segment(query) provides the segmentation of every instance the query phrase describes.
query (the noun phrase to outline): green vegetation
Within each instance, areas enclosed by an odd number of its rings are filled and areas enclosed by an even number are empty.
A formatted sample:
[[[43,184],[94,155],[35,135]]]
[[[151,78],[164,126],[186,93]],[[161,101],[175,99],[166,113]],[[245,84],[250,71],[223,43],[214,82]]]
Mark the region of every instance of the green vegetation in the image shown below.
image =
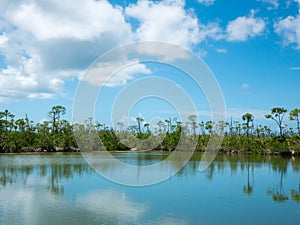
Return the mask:
[[[126,126],[121,122],[118,122],[115,130],[103,124],[99,123],[94,124],[92,118],[87,119],[85,124],[72,124],[62,118],[66,112],[66,108],[62,106],[53,106],[48,113],[49,120],[36,124],[27,117],[16,119],[14,114],[6,110],[0,112],[0,152],[5,153],[43,151],[51,152],[58,151],[78,151],[74,132],[88,132],[92,130],[96,131],[102,142],[104,147],[108,150],[128,150],[131,148],[146,150],[150,149],[171,151],[175,149],[182,134],[187,138],[198,138],[197,151],[204,151],[205,148],[211,135],[224,135],[221,151],[234,152],[250,152],[262,154],[298,154],[300,151],[300,109],[294,109],[290,111],[288,119],[295,122],[295,128],[287,126],[283,124],[287,109],[279,107],[272,108],[270,114],[265,115],[266,118],[274,121],[278,127],[279,132],[273,131],[268,126],[254,125],[254,115],[247,113],[241,116],[242,123],[239,121],[220,121],[216,124],[211,121],[201,121],[199,124],[196,115],[189,116],[187,122],[179,121],[175,118],[168,118],[163,121],[159,121],[155,127],[150,129],[150,123],[145,123],[143,118],[136,117],[136,125]],[[89,140],[84,140],[87,144],[94,143]],[[98,147],[90,145],[91,150]],[[153,147],[153,143],[158,144]]]
[[[23,118],[15,120],[15,116],[7,110],[0,112],[0,152],[5,153],[35,151],[68,151],[75,150],[76,144],[73,133],[73,126],[67,121],[60,118],[65,114],[66,110],[63,106],[54,106],[48,115],[51,120],[36,124],[35,125],[33,121],[29,120],[27,115]]]

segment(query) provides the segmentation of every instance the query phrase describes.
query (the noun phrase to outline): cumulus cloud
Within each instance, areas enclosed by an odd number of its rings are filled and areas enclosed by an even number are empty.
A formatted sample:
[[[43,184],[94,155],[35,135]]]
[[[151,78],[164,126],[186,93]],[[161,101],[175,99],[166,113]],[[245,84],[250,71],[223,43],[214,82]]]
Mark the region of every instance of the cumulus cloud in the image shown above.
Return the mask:
[[[24,74],[24,68],[7,67],[9,68],[0,70],[0,101],[7,102],[13,100],[23,99],[24,97],[30,99],[39,98],[44,99],[53,98],[56,93],[61,93],[63,89],[64,81],[60,79],[47,76],[38,76],[35,74]]]
[[[186,9],[185,0],[139,1],[131,4],[124,8],[108,1],[96,1],[92,0],[80,1],[75,4],[72,0],[59,1],[15,0],[16,1],[2,0],[0,11],[1,15],[0,22],[0,53],[4,58],[5,63],[0,70],[0,101],[9,101],[18,99],[51,98],[63,94],[65,81],[75,77],[82,78],[82,74],[95,59],[107,51],[117,46],[135,41],[163,41],[168,42],[192,49],[200,43],[208,39],[220,40],[228,37],[218,23],[202,24],[192,9]],[[149,68],[138,64],[134,68],[120,72],[118,76],[105,83],[103,78],[98,77],[98,84],[105,84],[111,87],[123,85],[139,73],[150,74]],[[232,41],[244,39],[237,35],[235,29],[239,24],[233,21],[228,27],[229,33],[228,40]],[[252,25],[247,25],[251,31],[242,31],[246,37],[256,35],[261,32]],[[176,57],[183,57],[166,50],[168,57],[164,54],[160,57],[172,61]],[[213,0],[200,2],[207,4],[211,4]],[[244,20],[258,20],[251,16]],[[112,65],[107,65],[103,70],[107,69]]]
[[[127,15],[140,21],[140,25],[136,31],[138,39],[142,40],[163,41],[171,42],[179,45],[188,47],[200,41],[198,23],[198,21],[196,17],[186,12],[183,7],[184,6],[182,1],[164,1],[155,3],[150,1],[140,1],[136,4],[133,4],[127,7],[126,12]]]
[[[210,6],[214,4],[215,0],[198,0],[199,3],[207,6]]]
[[[74,77],[89,66],[89,64],[106,51],[123,43],[132,41],[132,33],[130,24],[126,22],[121,8],[112,6],[108,1],[81,1],[75,4],[70,0],[62,1],[24,1],[4,1],[1,13],[3,22],[1,27],[4,31],[0,37],[0,53],[4,56],[7,63],[7,67],[1,69],[0,74],[1,79],[0,84],[0,101],[27,98],[50,98],[62,93],[64,82],[69,77]]]
[[[217,38],[219,30],[217,24],[202,25],[191,10],[188,11],[184,9],[184,1],[166,0],[160,2],[144,1],[140,1],[136,4],[132,4],[127,7],[125,11],[127,16],[138,20],[140,24],[136,31],[137,38],[141,40],[164,41],[190,48],[194,45],[208,38]]]
[[[136,62],[132,62],[128,61],[129,62],[116,62],[102,63],[91,68],[85,77],[83,77],[83,80],[87,81],[91,84],[95,85],[96,86],[102,86],[113,87],[125,85],[128,81],[134,79],[134,76],[138,74],[151,74],[151,70],[144,64]],[[125,68],[124,65],[128,65]],[[121,70],[117,70],[121,68]]]
[[[63,1],[54,0],[41,3],[34,1],[22,4],[14,10],[10,10],[6,12],[7,18],[23,32],[28,33],[38,40],[65,39],[86,40],[93,40],[98,38],[103,34],[111,32],[117,34],[118,32],[130,34],[128,27],[124,22],[121,9],[115,8],[106,1],[81,1],[76,4],[69,0]]]
[[[2,33],[4,34],[0,35],[0,50],[2,46],[2,49],[6,44],[8,42],[8,38],[6,33]]]
[[[299,12],[297,16],[289,16],[280,20],[274,24],[274,29],[276,33],[282,37],[284,46],[285,45],[287,45],[291,44],[296,46],[296,49],[300,49],[300,9]]]
[[[248,40],[248,39],[262,34],[265,29],[266,25],[263,19],[261,18],[255,18],[254,16],[254,12],[252,9],[249,16],[243,16],[239,17],[234,20],[229,22],[226,29],[227,33],[227,40],[230,41],[235,42],[239,42]]]
[[[182,59],[186,60],[190,58],[190,56],[189,52],[175,45],[166,44],[163,42],[151,42],[151,41],[136,47],[135,46],[133,51],[142,56],[145,55],[150,57],[159,61],[172,62],[177,60]]]

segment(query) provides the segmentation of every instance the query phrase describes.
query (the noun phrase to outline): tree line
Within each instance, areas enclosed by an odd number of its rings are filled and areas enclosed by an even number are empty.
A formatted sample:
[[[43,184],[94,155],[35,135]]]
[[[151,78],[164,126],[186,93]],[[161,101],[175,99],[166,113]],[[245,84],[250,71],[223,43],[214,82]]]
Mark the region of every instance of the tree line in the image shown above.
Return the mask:
[[[199,122],[196,115],[190,115],[186,121],[178,121],[177,118],[168,118],[163,121],[158,121],[155,127],[150,130],[150,124],[146,122],[141,117],[137,117],[135,125],[126,126],[121,122],[117,122],[115,129],[98,122],[94,123],[92,118],[87,119],[84,124],[73,124],[63,118],[66,112],[66,108],[62,106],[58,105],[52,107],[48,114],[49,119],[43,122],[37,123],[29,119],[27,115],[23,118],[16,119],[14,114],[6,110],[0,112],[0,152],[4,153],[42,151],[52,152],[59,151],[78,151],[75,135],[76,131],[86,132],[92,129],[96,131],[104,147],[108,150],[128,150],[133,147],[127,147],[134,145],[137,150],[150,149],[171,151],[175,149],[183,133],[187,138],[196,137],[198,141],[196,151],[204,151],[211,135],[220,135],[224,136],[223,143],[220,150],[232,152],[242,152],[240,151],[269,154],[279,154],[283,153],[296,154],[300,151],[300,109],[296,108],[289,112],[283,107],[275,107],[270,110],[270,113],[265,115],[265,118],[274,122],[278,129],[273,130],[268,126],[254,123],[254,115],[250,113],[246,113],[241,116],[241,120],[219,121],[215,123],[211,121],[203,121]],[[293,121],[295,125],[291,128],[284,124],[285,119]],[[138,143],[133,144],[137,140],[144,140],[142,148]],[[158,139],[162,140],[153,149],[153,143]],[[120,135],[124,140],[119,140]],[[90,140],[86,140],[88,144]]]

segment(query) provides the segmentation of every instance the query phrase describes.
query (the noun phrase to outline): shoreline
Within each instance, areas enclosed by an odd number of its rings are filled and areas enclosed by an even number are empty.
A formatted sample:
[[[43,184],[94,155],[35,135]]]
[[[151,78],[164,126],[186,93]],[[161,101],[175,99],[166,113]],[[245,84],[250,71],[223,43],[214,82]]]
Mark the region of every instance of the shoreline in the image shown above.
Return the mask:
[[[293,157],[300,157],[300,152],[292,150],[278,151],[272,152],[269,150],[265,150],[262,152],[256,152],[247,150],[227,149],[220,149],[217,154],[220,155],[224,154],[231,155],[255,155],[272,156]],[[28,151],[12,152],[0,153],[0,155],[21,155],[42,154],[54,154],[61,153],[63,154],[68,153],[79,154],[83,153],[78,149],[74,149],[76,150],[65,151],[67,150],[46,151],[46,150],[40,151],[42,150],[34,150]],[[155,149],[157,150],[110,150],[106,152],[119,153],[137,153],[156,152],[161,152],[170,153],[174,151],[166,150],[159,150]],[[194,153],[203,153],[206,151],[199,150],[195,150]]]

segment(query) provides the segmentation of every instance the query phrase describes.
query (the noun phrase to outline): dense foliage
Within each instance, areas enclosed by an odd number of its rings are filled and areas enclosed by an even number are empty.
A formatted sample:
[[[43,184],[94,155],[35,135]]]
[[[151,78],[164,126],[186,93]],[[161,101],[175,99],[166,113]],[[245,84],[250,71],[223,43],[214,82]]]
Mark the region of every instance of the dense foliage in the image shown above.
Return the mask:
[[[139,149],[147,149],[147,145],[151,149],[173,151],[178,144],[180,138],[183,134],[188,138],[198,138],[197,151],[203,151],[208,142],[211,134],[224,136],[222,147],[223,151],[251,151],[257,153],[269,153],[296,152],[300,151],[300,109],[293,109],[289,114],[285,108],[276,107],[271,109],[270,113],[265,116],[266,118],[274,121],[278,127],[278,132],[271,130],[269,126],[254,125],[254,116],[250,113],[243,114],[240,121],[220,121],[216,124],[211,121],[201,122],[199,123],[196,116],[192,115],[188,117],[188,121],[182,122],[175,119],[169,118],[164,121],[159,121],[154,129],[150,129],[150,124],[144,122],[143,118],[137,117],[135,125],[125,127],[123,123],[118,122],[115,130],[100,123],[94,124],[91,118],[86,121],[85,124],[72,124],[62,118],[66,112],[66,108],[62,106],[53,106],[48,113],[49,120],[36,124],[27,117],[16,119],[14,115],[7,110],[0,112],[0,152],[4,153],[37,151],[78,151],[74,132],[79,131],[85,132],[92,129],[96,131],[102,142],[104,147],[108,150],[127,150],[132,148]],[[285,116],[289,116],[288,119],[295,122],[295,127],[287,127],[283,122]],[[142,141],[142,147],[137,143]],[[121,142],[119,137],[123,137]],[[157,145],[153,146],[156,141]],[[88,144],[90,140],[86,140]]]

